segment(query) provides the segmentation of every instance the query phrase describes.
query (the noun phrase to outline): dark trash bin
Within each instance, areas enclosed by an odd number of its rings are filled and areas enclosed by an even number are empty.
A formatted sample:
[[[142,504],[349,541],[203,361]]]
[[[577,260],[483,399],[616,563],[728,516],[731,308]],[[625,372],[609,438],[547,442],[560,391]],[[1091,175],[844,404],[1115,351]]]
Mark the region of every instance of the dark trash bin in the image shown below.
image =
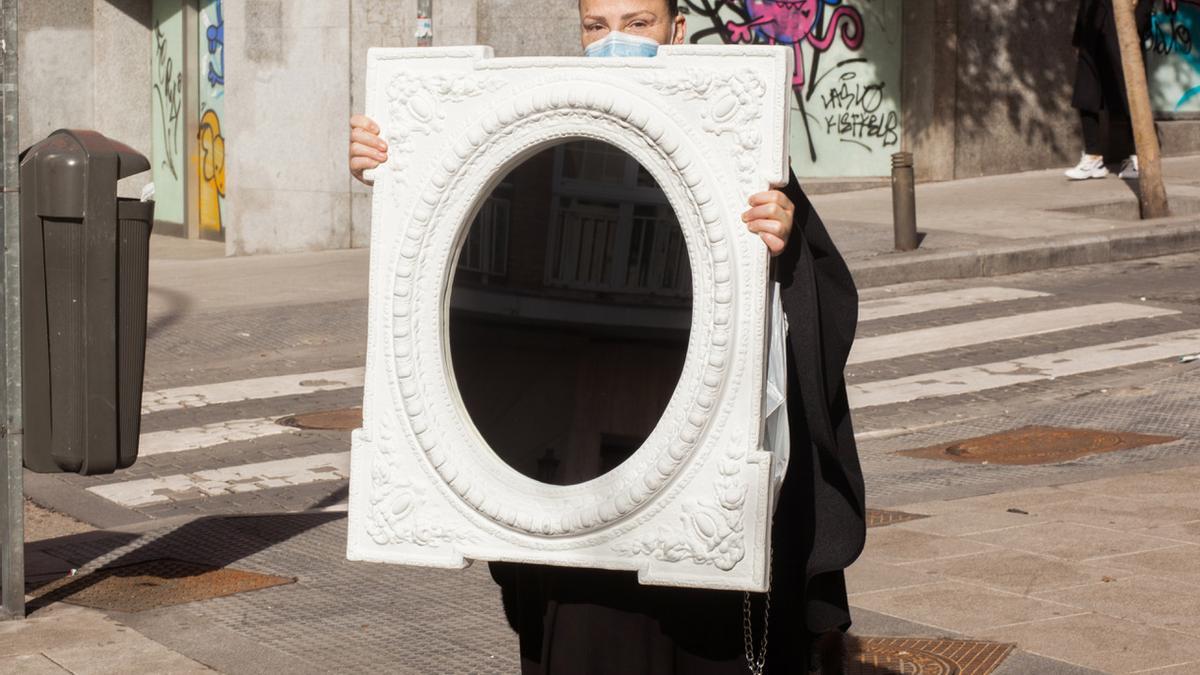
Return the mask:
[[[106,474],[133,465],[138,452],[146,331],[149,240],[153,219],[153,203],[117,198],[117,180],[149,170],[149,161],[133,149],[91,130],[59,130],[21,154],[21,267],[24,429],[24,467],[39,473],[75,472],[84,475]]]

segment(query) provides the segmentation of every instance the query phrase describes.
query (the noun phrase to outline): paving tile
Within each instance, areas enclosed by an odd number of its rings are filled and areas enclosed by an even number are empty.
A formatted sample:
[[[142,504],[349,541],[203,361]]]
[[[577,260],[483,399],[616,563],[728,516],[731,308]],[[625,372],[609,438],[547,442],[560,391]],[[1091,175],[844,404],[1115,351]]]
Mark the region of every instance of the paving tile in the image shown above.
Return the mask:
[[[1149,528],[1143,534],[1175,540],[1181,542],[1195,543],[1200,544],[1200,520],[1190,522]]]
[[[893,527],[868,529],[866,545],[863,555],[864,558],[881,562],[898,563],[926,560],[977,553],[992,549],[988,545],[955,537],[942,537]]]
[[[18,675],[64,675],[70,672],[60,667],[42,654],[30,654],[6,657],[0,657],[0,672]]]
[[[867,559],[860,559],[846,570],[847,591],[850,595],[881,590],[901,588],[944,581],[941,577],[925,571]]]
[[[1106,577],[1116,579],[1129,578],[1132,574],[1107,560],[1090,565],[1013,550],[998,550],[980,554],[904,564],[903,568],[967,582],[1023,595],[1044,591],[1101,582]]]
[[[1073,607],[954,581],[898,589],[894,589],[856,595],[851,602],[853,606],[944,629],[974,636],[984,629],[991,627],[1071,615],[1082,611]]]
[[[1178,470],[1127,475],[1061,486],[1066,490],[1077,492],[1085,492],[1105,496],[1150,499],[1160,496],[1181,496],[1188,497],[1200,508],[1200,492],[1197,488],[1200,483],[1200,475],[1188,468]]]
[[[74,675],[113,675],[130,672],[131,661],[136,663],[137,672],[165,675],[211,675],[214,671],[195,661],[143,638],[139,642],[150,643],[149,647],[138,644],[132,647],[115,641],[104,644],[81,645],[47,650],[46,655]]]
[[[942,536],[962,536],[1011,527],[1027,525],[1044,520],[1040,513],[1034,512],[1026,514],[1011,513],[1002,509],[975,510],[935,515],[928,518],[901,523],[894,526],[901,529]]]
[[[136,664],[136,672],[177,675],[191,675],[195,673],[212,673],[210,669],[159,644],[94,610],[64,605],[52,605],[46,609],[35,613],[25,621],[0,623],[0,654],[7,658],[41,654],[67,671],[79,675],[128,673],[132,664]],[[1,668],[0,672],[14,672]]]
[[[1183,506],[1173,503],[1125,498],[1119,496],[1081,493],[1077,499],[1046,505],[1040,508],[1040,515],[1048,518],[1125,530],[1143,531],[1147,528],[1200,520],[1200,500],[1196,500],[1195,506]]]
[[[1110,673],[1126,673],[1155,667],[1172,666],[1200,659],[1200,643],[1188,635],[1093,613],[984,630],[974,634],[977,638],[1016,643],[1021,650]]]
[[[1172,580],[1148,576],[1136,576],[1107,583],[1100,583],[1077,587],[1036,593],[1036,597],[1072,605],[1114,617],[1182,632],[1200,638],[1200,588],[1181,584]]]
[[[1195,675],[1200,672],[1200,660],[1188,663],[1184,663],[1154,669],[1133,671],[1134,675]]]
[[[1182,467],[1163,472],[1155,472],[1158,473],[1167,473],[1179,476],[1188,476],[1195,480],[1200,481],[1200,465],[1193,465],[1195,466]]]
[[[897,507],[898,510],[929,515],[996,510],[1003,512],[1010,508],[1017,508],[1031,513],[1036,510],[1032,507],[1078,498],[1075,494],[1057,487],[1040,487],[952,500],[941,500],[921,502]]]
[[[35,614],[23,621],[0,622],[0,657],[35,654],[60,645],[67,639],[80,642],[98,643],[110,639],[113,633],[112,623],[99,618],[99,612],[60,605],[56,605]],[[47,629],[52,622],[57,629]]]
[[[1133,553],[1172,546],[1178,542],[1159,538],[1143,536],[1112,529],[1065,522],[1050,522],[1023,527],[1000,530],[969,536],[968,540],[1034,553],[1052,556],[1066,560],[1078,561],[1093,558]]]
[[[1113,557],[1086,563],[1103,567],[1111,566],[1142,575],[1156,576],[1200,587],[1200,545],[1190,544],[1182,544],[1171,548]]]

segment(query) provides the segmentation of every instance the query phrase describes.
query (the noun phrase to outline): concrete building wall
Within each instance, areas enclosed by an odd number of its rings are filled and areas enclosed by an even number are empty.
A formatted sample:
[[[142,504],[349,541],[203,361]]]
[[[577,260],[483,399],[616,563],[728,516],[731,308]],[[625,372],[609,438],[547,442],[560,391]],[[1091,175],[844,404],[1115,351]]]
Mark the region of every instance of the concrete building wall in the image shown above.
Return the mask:
[[[234,2],[225,4],[225,56],[227,77],[225,107],[226,189],[230,206],[226,235],[227,252],[235,255],[350,247],[352,241],[349,178],[347,170],[347,123],[350,113],[350,6],[343,0],[259,0],[255,2]]]
[[[152,47],[151,42],[152,11],[150,0],[108,0],[95,3],[93,19],[94,93],[94,128],[107,136],[123,141],[148,157],[151,153],[151,110],[148,84],[151,80]],[[127,196],[138,196],[143,186],[152,180],[152,172],[146,172],[122,182],[121,191]]]
[[[19,7],[20,111],[20,146],[26,148],[59,128],[90,128],[129,145],[148,156],[150,152],[150,120],[149,95],[145,85],[150,79],[150,0],[61,0],[51,3],[22,2]],[[122,181],[121,195],[136,197],[149,179],[149,173]]]
[[[92,0],[64,0],[54,3],[21,2],[19,6],[19,84],[22,92],[19,109],[20,123],[19,136],[21,148],[25,148],[61,127],[91,127],[94,123],[93,21]]]
[[[479,0],[478,21],[480,42],[492,46],[497,56],[545,56],[580,55],[578,0]]]
[[[957,0],[935,0],[931,2],[903,3],[902,93],[903,131],[903,148],[914,153],[914,167],[918,181],[945,180],[953,177],[957,86]]]
[[[225,205],[220,215],[230,255],[365,246],[370,238],[370,191],[350,178],[345,165],[349,115],[364,109],[366,54],[371,46],[415,46],[416,0],[238,0],[226,4],[225,58],[229,76],[222,117]],[[989,3],[956,0],[902,3],[900,76],[882,78],[901,102],[903,148],[915,151],[919,178],[939,180],[1068,165],[1079,151],[1078,124],[1069,100],[1076,62],[1069,43],[1074,5],[1056,0],[999,0]],[[21,144],[25,147],[61,127],[93,128],[150,155],[154,128],[152,112],[154,73],[153,0],[49,0],[20,3]],[[578,55],[578,0],[435,0],[435,45],[489,44],[499,56]],[[1159,122],[1166,155],[1200,151],[1200,119]],[[192,144],[186,184],[193,205],[198,198],[195,121],[183,133]],[[845,0],[868,17],[887,14],[865,10],[894,0]],[[122,194],[136,196],[149,174],[124,182]],[[1167,56],[1187,65],[1194,55],[1173,44]],[[865,21],[868,43],[884,34],[878,20]],[[204,73],[187,72],[189,92],[196,90]],[[197,8],[216,0],[186,0]],[[837,64],[832,56],[822,63],[822,71]]]
[[[1030,170],[1073,163],[1082,148],[1077,113],[1070,105],[1077,62],[1071,42],[1077,4],[1055,0],[995,0],[987,3],[959,0],[957,23],[957,79],[954,178]]]
[[[373,47],[416,47],[415,18],[417,14],[417,0],[350,0],[351,21],[350,34],[350,67],[349,71],[351,100],[347,115],[338,136],[348,142],[348,115],[365,111],[365,77],[368,50]],[[371,190],[352,178],[349,182],[351,203],[351,244],[355,247],[367,247],[370,241],[371,211]],[[435,29],[435,39],[439,36]]]
[[[944,180],[1072,165],[1083,146],[1077,111],[1070,105],[1077,63],[1071,41],[1076,5],[1052,0],[997,0],[988,4],[963,0],[935,0],[905,4],[904,97],[905,147],[914,151],[918,178],[925,180]],[[1200,152],[1200,119],[1158,120],[1160,136],[1166,156]]]

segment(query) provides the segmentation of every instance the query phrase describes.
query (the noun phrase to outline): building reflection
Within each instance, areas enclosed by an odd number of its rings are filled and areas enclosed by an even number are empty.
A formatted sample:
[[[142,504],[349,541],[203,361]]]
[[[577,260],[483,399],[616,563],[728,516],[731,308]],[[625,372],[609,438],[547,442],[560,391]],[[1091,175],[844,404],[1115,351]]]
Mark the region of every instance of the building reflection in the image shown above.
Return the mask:
[[[508,463],[526,476],[557,485],[578,484],[610,471],[636,451],[654,429],[676,387],[685,360],[692,312],[691,272],[682,232],[664,193],[637,160],[611,145],[594,141],[575,141],[543,150],[514,169],[482,205],[463,244],[452,290],[449,334],[455,379],[466,409],[485,440]]]

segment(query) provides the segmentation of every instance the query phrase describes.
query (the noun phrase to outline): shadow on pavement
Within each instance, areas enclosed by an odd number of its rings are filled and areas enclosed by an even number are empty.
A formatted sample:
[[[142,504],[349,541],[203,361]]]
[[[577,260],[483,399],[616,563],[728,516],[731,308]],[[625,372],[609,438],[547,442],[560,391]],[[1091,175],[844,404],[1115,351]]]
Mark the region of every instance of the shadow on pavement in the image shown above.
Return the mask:
[[[301,537],[321,526],[345,518],[346,514],[333,512],[297,513],[203,517],[167,530],[140,535],[123,532],[95,532],[42,541],[27,546],[27,551],[66,561],[76,568],[75,580],[62,584],[60,580],[70,572],[54,576],[41,575],[27,579],[27,592],[33,596],[27,607],[30,615],[57,602],[66,602],[115,574],[111,570],[153,561],[171,560],[222,569],[240,562],[244,571],[271,573],[248,559],[280,544]]]

